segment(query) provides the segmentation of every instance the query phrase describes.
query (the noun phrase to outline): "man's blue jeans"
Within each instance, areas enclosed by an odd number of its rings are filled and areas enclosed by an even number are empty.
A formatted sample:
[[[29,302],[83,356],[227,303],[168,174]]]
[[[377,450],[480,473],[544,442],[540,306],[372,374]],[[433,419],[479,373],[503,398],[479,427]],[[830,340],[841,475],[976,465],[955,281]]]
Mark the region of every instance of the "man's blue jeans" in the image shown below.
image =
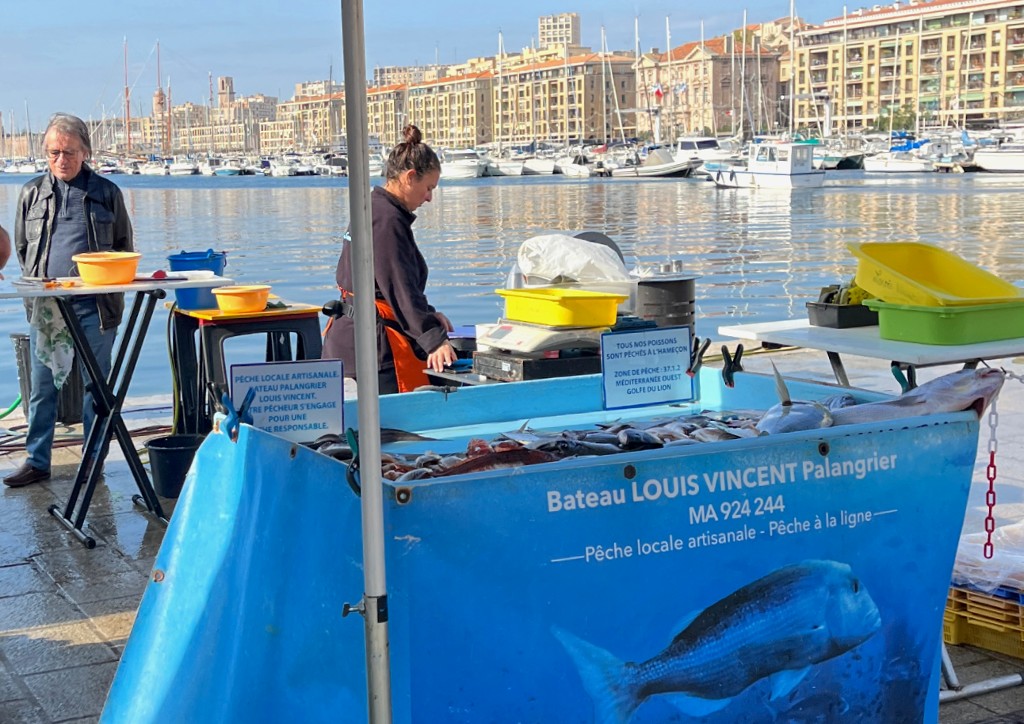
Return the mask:
[[[27,462],[37,469],[49,471],[51,466],[51,457],[57,411],[58,391],[54,384],[51,370],[36,357],[36,329],[30,327],[31,393],[29,404],[29,422],[26,441]],[[74,302],[73,307],[89,344],[105,378],[109,378],[113,345],[117,330],[101,330],[98,312],[95,301],[91,299],[81,299]],[[95,419],[92,395],[88,390],[89,380],[84,365],[79,361],[85,390],[83,401],[83,431],[86,440]]]

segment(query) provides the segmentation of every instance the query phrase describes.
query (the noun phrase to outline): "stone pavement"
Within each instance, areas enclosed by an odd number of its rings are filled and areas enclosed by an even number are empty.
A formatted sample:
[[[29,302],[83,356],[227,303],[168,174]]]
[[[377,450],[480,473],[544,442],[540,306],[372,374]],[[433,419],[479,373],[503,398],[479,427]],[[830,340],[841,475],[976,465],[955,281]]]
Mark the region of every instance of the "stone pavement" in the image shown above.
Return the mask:
[[[116,443],[89,511],[85,529],[98,541],[95,549],[89,551],[46,511],[51,504],[64,505],[72,484],[79,456],[77,445],[56,449],[52,479],[20,490],[0,486],[0,724],[97,721],[164,533],[164,526],[139,511],[130,498],[137,490]],[[1009,379],[999,400],[999,524],[1024,519],[1024,384]],[[941,724],[1024,723],[1024,685],[940,706]],[[964,646],[950,646],[950,653],[962,685],[993,677],[1024,672],[1024,661]],[[785,375],[832,382],[830,369],[823,353],[784,351],[771,355]],[[24,462],[18,434],[24,421],[14,415],[0,422],[0,477]],[[885,364],[847,360],[852,385],[894,392],[894,383]],[[136,445],[145,460],[144,441],[149,437],[165,434],[171,413],[165,409],[156,420],[138,420],[126,412],[128,427],[137,432]],[[977,466],[964,532],[978,531],[984,510],[984,461]],[[768,356],[748,353],[743,358],[747,370],[769,372]],[[980,449],[988,450],[988,427],[982,424]],[[1007,368],[1024,375],[1024,364],[1007,361]],[[919,374],[922,381],[940,372],[923,369]],[[169,515],[175,501],[162,499]],[[706,359],[707,365],[720,366],[718,360]],[[63,431],[61,437],[73,436],[73,431]]]

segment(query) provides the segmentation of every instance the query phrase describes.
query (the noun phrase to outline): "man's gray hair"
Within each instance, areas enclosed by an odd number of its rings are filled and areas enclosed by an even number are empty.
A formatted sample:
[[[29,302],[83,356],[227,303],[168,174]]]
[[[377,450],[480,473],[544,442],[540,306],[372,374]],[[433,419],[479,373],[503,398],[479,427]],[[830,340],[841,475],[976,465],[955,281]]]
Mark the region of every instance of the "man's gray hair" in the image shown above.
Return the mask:
[[[53,130],[62,135],[74,136],[78,138],[86,152],[86,156],[91,156],[92,150],[89,129],[85,122],[76,116],[65,113],[56,113],[51,118],[46,130],[46,134]]]

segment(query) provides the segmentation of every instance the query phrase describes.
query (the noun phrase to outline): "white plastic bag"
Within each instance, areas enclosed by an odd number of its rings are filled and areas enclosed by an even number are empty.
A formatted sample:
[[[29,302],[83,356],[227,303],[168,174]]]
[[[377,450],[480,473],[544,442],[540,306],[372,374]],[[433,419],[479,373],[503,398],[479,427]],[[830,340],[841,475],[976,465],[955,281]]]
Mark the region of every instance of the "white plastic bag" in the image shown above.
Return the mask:
[[[533,237],[523,242],[518,253],[518,267],[530,285],[553,283],[588,283],[610,281],[628,281],[630,277],[622,261],[613,249],[604,245],[562,234],[551,234]]]
[[[984,546],[987,536],[986,532],[978,532],[962,535],[958,549],[953,574],[953,582],[990,592],[1000,587],[1007,587],[1024,591],[1024,521],[1015,523],[997,527],[993,533],[992,538],[994,553],[991,559],[984,559]]]

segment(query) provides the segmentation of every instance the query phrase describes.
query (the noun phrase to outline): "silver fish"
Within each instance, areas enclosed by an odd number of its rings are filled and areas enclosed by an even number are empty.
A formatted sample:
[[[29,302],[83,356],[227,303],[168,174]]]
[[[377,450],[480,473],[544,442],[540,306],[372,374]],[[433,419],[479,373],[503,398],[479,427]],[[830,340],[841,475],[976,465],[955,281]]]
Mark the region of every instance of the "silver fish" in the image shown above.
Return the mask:
[[[842,655],[869,639],[881,626],[879,610],[864,586],[845,563],[827,560],[808,560],[775,571],[739,589],[698,613],[660,654],[639,663],[624,663],[607,651],[556,627],[552,630],[574,660],[583,683],[596,708],[596,721],[606,724],[627,722],[646,699],[657,694],[669,696],[673,705],[692,716],[703,716],[728,705],[734,697],[762,678],[770,682],[772,700],[788,695],[804,678],[812,666]]]
[[[998,395],[1005,379],[1004,371],[994,368],[960,370],[931,380],[894,399],[860,404],[832,411],[834,424],[839,425],[873,422],[914,416],[947,413],[972,409],[980,417],[993,399]]]
[[[824,405],[818,402],[793,401],[784,380],[772,361],[776,384],[776,388],[780,402],[768,410],[755,425],[760,434],[772,434],[828,427],[833,424],[833,413]]]

